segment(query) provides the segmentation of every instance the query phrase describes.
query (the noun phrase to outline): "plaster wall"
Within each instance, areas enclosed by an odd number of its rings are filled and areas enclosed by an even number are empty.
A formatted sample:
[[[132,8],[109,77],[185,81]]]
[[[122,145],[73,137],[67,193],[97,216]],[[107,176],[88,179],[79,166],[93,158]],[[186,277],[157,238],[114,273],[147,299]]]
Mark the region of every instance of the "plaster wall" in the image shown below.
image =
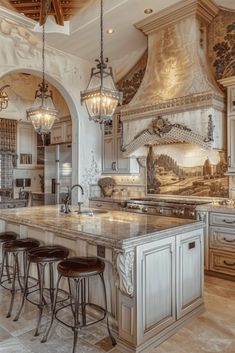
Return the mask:
[[[73,126],[72,163],[73,167],[72,176],[73,183],[82,183],[83,180],[87,180],[86,173],[89,173],[89,169],[94,161],[97,165],[97,175],[101,168],[101,147],[100,138],[101,134],[100,127],[96,124],[89,122],[86,110],[80,103],[80,91],[86,88],[89,77],[91,64],[83,60],[67,54],[46,45],[45,50],[45,61],[46,65],[45,72],[46,80],[54,86],[61,94],[64,98],[68,106],[71,115]],[[12,16],[6,17],[6,12],[2,13],[0,8],[0,78],[3,79],[5,75],[16,73],[28,73],[40,76],[41,70],[41,40],[32,32],[32,24],[28,21],[20,25],[16,15],[14,19]],[[24,90],[24,85],[21,89]]]

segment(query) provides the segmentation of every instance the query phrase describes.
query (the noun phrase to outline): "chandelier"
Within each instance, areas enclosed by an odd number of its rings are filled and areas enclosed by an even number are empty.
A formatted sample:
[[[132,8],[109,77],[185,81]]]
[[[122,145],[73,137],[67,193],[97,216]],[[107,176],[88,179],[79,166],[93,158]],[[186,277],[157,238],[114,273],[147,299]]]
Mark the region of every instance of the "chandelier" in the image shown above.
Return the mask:
[[[4,85],[0,90],[0,111],[7,108],[8,106],[8,104],[9,98],[7,94],[4,90],[6,87],[11,87],[8,85]]]
[[[43,22],[42,39],[42,82],[38,86],[38,90],[36,90],[34,103],[32,105],[27,111],[27,118],[30,119],[34,128],[37,133],[43,136],[49,133],[58,115],[58,112],[55,107],[53,102],[52,91],[48,89],[48,84],[45,83],[45,28]]]
[[[104,60],[103,51],[103,0],[100,0],[101,4],[100,21],[101,46],[100,51],[100,59],[96,59],[96,62],[98,62],[97,66],[91,69],[91,74],[89,83],[86,90],[81,93],[81,103],[85,102],[88,113],[90,119],[101,124],[112,120],[112,117],[118,104],[122,102],[122,98],[123,96],[122,92],[118,91],[113,79],[112,68],[107,66],[108,58]]]

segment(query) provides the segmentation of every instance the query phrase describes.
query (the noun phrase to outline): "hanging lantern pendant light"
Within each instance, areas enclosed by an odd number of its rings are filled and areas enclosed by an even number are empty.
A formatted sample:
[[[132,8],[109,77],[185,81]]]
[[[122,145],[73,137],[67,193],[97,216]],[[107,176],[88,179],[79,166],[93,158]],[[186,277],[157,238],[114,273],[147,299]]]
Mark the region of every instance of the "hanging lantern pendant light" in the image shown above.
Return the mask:
[[[49,133],[58,115],[58,112],[55,107],[53,102],[52,91],[48,89],[48,84],[45,83],[45,26],[43,23],[42,38],[42,82],[38,86],[40,87],[36,90],[35,95],[35,100],[33,104],[27,111],[27,118],[30,119],[36,132],[42,136]]]
[[[117,88],[114,82],[113,77],[112,68],[107,66],[108,58],[106,58],[104,62],[103,49],[103,0],[101,0],[100,24],[101,36],[101,42],[100,59],[96,59],[97,64],[96,68],[92,68],[91,73],[90,80],[88,85],[86,91],[81,92],[81,103],[85,102],[88,113],[90,119],[101,124],[112,120],[112,117],[118,104],[122,102],[123,94]]]

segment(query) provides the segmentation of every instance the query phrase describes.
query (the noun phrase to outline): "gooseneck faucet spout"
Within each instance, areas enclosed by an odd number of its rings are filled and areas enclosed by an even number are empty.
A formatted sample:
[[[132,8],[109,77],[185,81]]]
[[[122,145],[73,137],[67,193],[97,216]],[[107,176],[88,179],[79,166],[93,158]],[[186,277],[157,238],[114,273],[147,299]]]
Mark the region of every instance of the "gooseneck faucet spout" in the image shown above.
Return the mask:
[[[72,191],[75,187],[79,187],[81,190],[81,194],[84,195],[84,191],[83,187],[79,184],[74,184],[71,188],[70,193],[72,193]]]
[[[61,212],[65,213],[69,213],[70,212],[69,205],[71,203],[72,195],[72,190],[76,187],[80,188],[81,190],[81,194],[84,195],[84,191],[83,187],[79,184],[75,184],[71,187],[70,191],[68,187],[68,191],[64,200],[63,201],[64,204],[63,205],[61,209]],[[80,213],[81,209],[81,206],[82,202],[78,202],[78,207],[79,207],[77,212]]]

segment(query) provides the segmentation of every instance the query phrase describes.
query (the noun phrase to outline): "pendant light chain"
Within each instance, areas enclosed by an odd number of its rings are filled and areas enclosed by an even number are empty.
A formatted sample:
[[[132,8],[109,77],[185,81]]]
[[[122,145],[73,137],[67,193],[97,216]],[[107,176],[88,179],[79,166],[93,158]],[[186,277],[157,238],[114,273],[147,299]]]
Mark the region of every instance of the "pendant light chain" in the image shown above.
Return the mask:
[[[43,22],[42,35],[42,106],[44,102],[45,83],[45,25]]]
[[[101,0],[101,10],[100,21],[101,37],[101,49],[100,56],[101,72],[101,89],[103,86],[103,73],[104,65],[103,48],[103,0]]]

